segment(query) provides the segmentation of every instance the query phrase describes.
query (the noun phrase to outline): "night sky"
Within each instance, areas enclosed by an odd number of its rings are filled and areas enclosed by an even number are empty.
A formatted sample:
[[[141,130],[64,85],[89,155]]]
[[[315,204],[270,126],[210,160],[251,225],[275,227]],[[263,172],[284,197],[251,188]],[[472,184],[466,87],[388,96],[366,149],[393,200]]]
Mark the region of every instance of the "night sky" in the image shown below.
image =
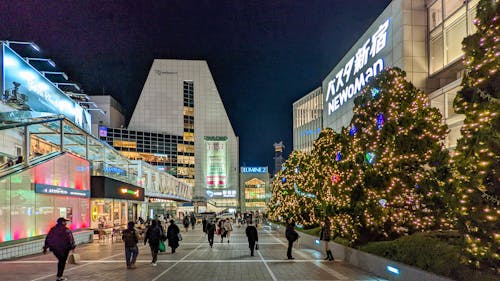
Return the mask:
[[[292,148],[292,103],[320,85],[322,80],[390,2],[390,0],[345,0],[303,1],[283,0],[279,1],[229,0],[127,1],[55,1],[1,0],[0,5],[0,40],[35,41],[42,49],[41,56],[55,60],[58,70],[68,73],[71,81],[79,84],[87,95],[111,94],[126,108],[126,117],[130,118],[154,58],[177,59],[199,59],[207,61],[236,134],[240,137],[240,165],[269,165],[273,171],[273,143],[282,140],[286,146],[285,155],[289,154]]]

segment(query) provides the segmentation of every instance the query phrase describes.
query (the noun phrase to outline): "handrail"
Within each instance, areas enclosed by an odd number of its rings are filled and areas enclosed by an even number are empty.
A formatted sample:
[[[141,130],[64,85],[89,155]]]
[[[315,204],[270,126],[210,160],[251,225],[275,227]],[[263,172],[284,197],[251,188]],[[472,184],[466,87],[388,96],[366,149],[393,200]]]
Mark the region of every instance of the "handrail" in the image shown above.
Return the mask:
[[[47,154],[31,159],[29,165],[24,165],[24,163],[22,163],[16,164],[6,169],[0,170],[0,180],[7,176],[9,176],[15,173],[17,173],[33,167],[43,163],[56,157],[64,154],[67,152],[54,151]]]

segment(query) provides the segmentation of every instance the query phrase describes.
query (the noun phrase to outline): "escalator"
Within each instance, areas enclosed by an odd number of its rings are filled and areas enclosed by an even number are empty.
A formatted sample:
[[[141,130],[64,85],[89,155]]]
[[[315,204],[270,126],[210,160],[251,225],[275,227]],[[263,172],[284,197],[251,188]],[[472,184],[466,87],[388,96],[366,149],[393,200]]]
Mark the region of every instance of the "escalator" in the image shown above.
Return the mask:
[[[36,157],[30,159],[29,164],[21,163],[15,164],[11,166],[5,165],[0,166],[0,181],[5,178],[12,175],[31,169],[37,166],[52,160],[67,153],[65,152],[54,151],[47,154]]]

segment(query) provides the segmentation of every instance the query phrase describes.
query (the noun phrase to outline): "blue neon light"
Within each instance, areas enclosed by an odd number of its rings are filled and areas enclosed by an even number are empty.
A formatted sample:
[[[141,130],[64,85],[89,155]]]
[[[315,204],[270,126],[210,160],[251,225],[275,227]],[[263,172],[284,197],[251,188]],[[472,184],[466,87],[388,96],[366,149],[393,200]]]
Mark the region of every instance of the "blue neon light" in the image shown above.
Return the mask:
[[[386,268],[388,271],[397,275],[401,274],[400,273],[399,269],[388,265],[387,267],[386,265]]]
[[[320,245],[320,240],[319,239],[315,239],[315,243],[316,245]]]

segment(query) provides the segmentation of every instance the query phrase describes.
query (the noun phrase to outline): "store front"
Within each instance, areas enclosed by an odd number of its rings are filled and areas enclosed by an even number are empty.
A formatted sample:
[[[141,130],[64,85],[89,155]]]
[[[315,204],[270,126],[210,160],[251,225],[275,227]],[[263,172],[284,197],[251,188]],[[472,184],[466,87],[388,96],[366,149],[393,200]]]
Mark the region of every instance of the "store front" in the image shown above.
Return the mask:
[[[91,198],[90,202],[91,208],[91,223],[90,227],[94,229],[102,228],[125,227],[128,221],[136,221],[142,214],[144,199],[144,189],[139,187],[110,178],[101,176],[92,176],[91,181]]]

